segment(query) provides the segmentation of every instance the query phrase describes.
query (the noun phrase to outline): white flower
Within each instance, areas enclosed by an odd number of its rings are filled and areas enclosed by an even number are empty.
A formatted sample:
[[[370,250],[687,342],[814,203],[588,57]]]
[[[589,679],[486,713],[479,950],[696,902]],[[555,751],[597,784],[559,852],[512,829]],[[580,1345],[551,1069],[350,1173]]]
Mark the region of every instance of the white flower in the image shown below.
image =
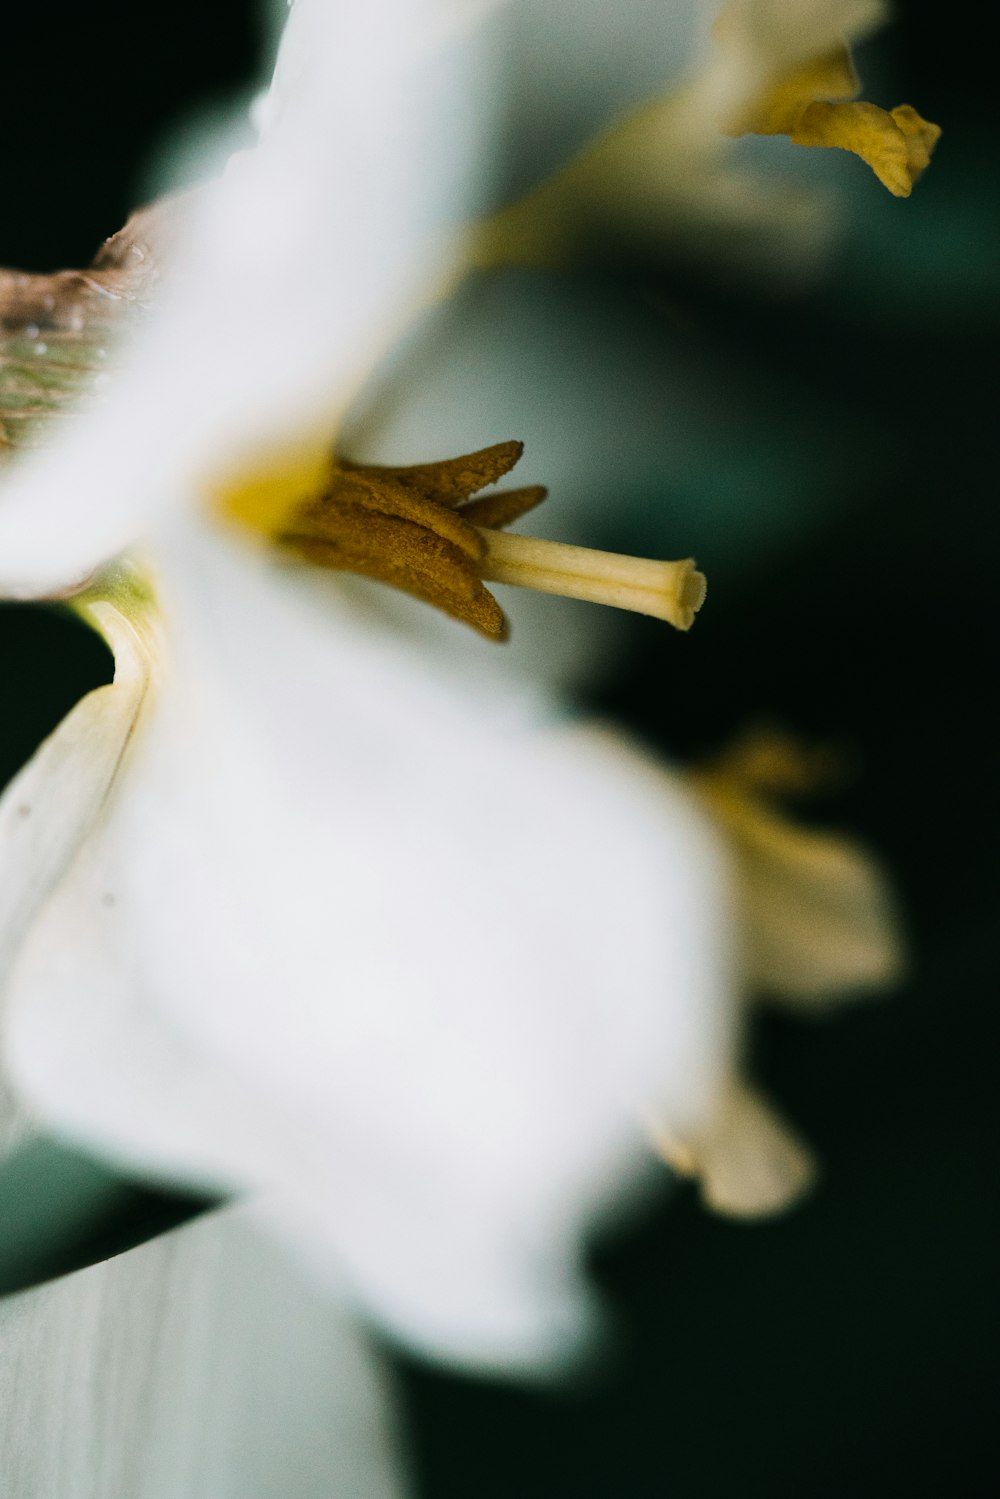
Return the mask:
[[[0,503],[0,580],[10,593],[52,593],[143,535],[157,604],[136,594],[135,573],[106,574],[76,604],[111,643],[116,681],[80,703],[0,803],[9,1068],[35,1111],[93,1148],[164,1179],[255,1193],[260,1211],[326,1278],[401,1336],[439,1355],[512,1366],[564,1359],[588,1329],[578,1272],[581,1230],[611,1202],[622,1203],[641,1169],[639,1109],[654,1100],[681,1129],[702,1117],[725,1057],[729,985],[724,896],[714,841],[685,790],[621,742],[552,723],[552,710],[494,669],[485,674],[408,639],[352,593],[245,543],[205,513],[201,483],[253,447],[317,433],[382,328],[437,281],[432,214],[462,203],[462,171],[444,158],[419,97],[422,6],[403,0],[372,9],[298,0],[277,72],[276,100],[263,141],[190,205],[171,274],[139,337],[122,350],[109,391],[9,474]]]
[[[93,781],[106,774],[109,797],[27,932],[9,984],[9,1064],[42,1114],[115,1156],[172,1178],[267,1190],[266,1211],[402,1334],[456,1356],[514,1362],[559,1356],[578,1310],[571,1266],[578,1226],[606,1192],[621,1192],[636,1142],[635,1107],[659,1095],[672,1115],[695,1116],[713,1088],[727,980],[722,904],[712,845],[684,792],[619,745],[556,726],[532,732],[516,701],[449,676],[331,591],[312,598],[298,577],[193,532],[163,590],[171,608],[170,661],[158,666],[128,619],[106,601],[93,606],[116,648],[118,680],[83,702],[5,794],[4,869],[30,869],[46,836],[77,818],[80,756],[88,761],[86,817],[93,823]],[[87,722],[118,720],[121,737],[96,742]]]
[[[639,1120],[652,1112],[677,1138],[698,1139],[730,1074],[731,966],[726,878],[716,838],[687,788],[614,735],[566,726],[526,686],[416,630],[407,635],[369,598],[242,541],[204,508],[208,482],[275,449],[332,442],[328,427],[404,315],[453,283],[460,241],[449,231],[466,210],[488,115],[481,72],[421,72],[431,6],[408,0],[359,5],[297,0],[262,120],[262,141],[190,202],[170,273],[140,334],[117,353],[109,388],[6,476],[0,494],[0,588],[12,597],[53,596],[102,571],[77,604],[115,653],[115,683],[82,701],[0,799],[0,962],[7,1005],[5,1063],[33,1112],[109,1158],[164,1180],[248,1193],[254,1210],[324,1281],[398,1336],[433,1355],[512,1368],[565,1361],[587,1334],[590,1314],[579,1272],[582,1235],[599,1216],[624,1207],[644,1174]],[[217,1231],[204,1225],[100,1272],[111,1285],[198,1253]],[[85,1314],[102,1281],[92,1272],[25,1299],[26,1319]],[[140,541],[151,562],[108,571],[108,561]],[[231,1273],[228,1227],[207,1278]],[[204,1379],[204,1350],[194,1351],[192,1377]],[[174,1468],[161,1492],[186,1492]],[[191,1461],[181,1439],[170,1460]]]

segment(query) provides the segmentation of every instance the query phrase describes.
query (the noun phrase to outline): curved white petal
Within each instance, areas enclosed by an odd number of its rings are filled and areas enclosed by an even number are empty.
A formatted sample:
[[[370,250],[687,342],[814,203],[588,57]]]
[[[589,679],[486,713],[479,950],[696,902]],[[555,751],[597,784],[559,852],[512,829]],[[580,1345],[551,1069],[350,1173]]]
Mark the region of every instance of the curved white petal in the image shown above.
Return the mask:
[[[152,667],[148,646],[132,623],[108,600],[93,605],[94,620],[115,656],[114,681],[85,695],[0,795],[0,985],[25,931],[95,825],[109,795],[149,691]]]
[[[480,8],[422,0],[297,0],[287,25],[271,90],[259,112],[265,128],[258,147],[234,157],[224,175],[193,198],[175,258],[172,287],[161,286],[152,315],[108,367],[111,382],[98,407],[62,423],[58,438],[6,475],[0,490],[0,592],[13,597],[55,593],[131,543],[160,511],[248,457],[248,450],[325,437],[368,368],[419,306],[451,284],[459,262],[451,230],[485,207],[485,186],[504,142],[499,110],[507,103],[509,133],[524,115],[553,125],[555,145],[578,145],[590,128],[595,98],[605,101],[597,116],[639,100],[632,78],[663,52],[640,95],[687,71],[691,85],[642,111],[586,151],[572,168],[484,237],[486,262],[564,255],[564,236],[581,217],[606,216],[612,228],[660,240],[683,220],[708,242],[765,219],[763,184],[718,172],[719,121],[780,71],[877,22],[882,0],[746,0],[729,6],[729,46],[700,56],[714,5],[653,6],[640,0],[616,25],[643,59],[633,67],[609,68],[597,27],[582,25],[576,8],[524,3],[476,29],[468,21]],[[815,207],[799,205],[799,226],[812,244],[822,232]],[[796,228],[787,195],[781,195],[777,217],[783,231]],[[457,30],[466,32],[461,48],[445,45]]]
[[[725,1060],[729,982],[722,889],[713,842],[684,790],[616,739],[532,722],[538,711],[492,682],[453,681],[331,588],[312,598],[301,577],[192,534],[162,586],[175,615],[177,672],[109,815],[36,925],[15,971],[11,1061],[31,1100],[49,1117],[104,1149],[169,1174],[268,1189],[282,1221],[304,1226],[314,1253],[403,1335],[452,1356],[512,1363],[564,1356],[578,1307],[576,1234],[603,1201],[622,1197],[634,1173],[637,1110],[654,1098],[678,1128],[697,1126]]]
[[[0,1303],[0,1466],[5,1494],[24,1499],[276,1499],[400,1499],[407,1487],[400,1475],[385,1372],[368,1343],[341,1310],[314,1290],[238,1214],[219,1213],[102,1264]]]
[[[136,335],[108,365],[112,381],[99,404],[65,421],[45,449],[22,459],[0,480],[0,592],[16,597],[52,593],[127,546],[182,494],[196,500],[198,483],[248,462],[248,450],[327,432],[360,375],[407,313],[447,271],[438,240],[443,226],[461,218],[483,96],[489,92],[482,70],[452,75],[427,64],[425,26],[435,7],[425,0],[296,0],[279,53],[273,102],[259,146],[233,158],[224,174],[192,198],[171,264],[172,274]]]
[[[92,621],[104,636],[115,658],[114,682],[89,693],[71,711],[0,795],[0,1025],[3,1021],[4,983],[10,964],[28,928],[99,819],[127,751],[149,691],[153,668],[148,641],[112,603],[106,600],[93,605]],[[5,1077],[0,1076],[0,1157],[6,1153],[25,1126],[21,1111]]]

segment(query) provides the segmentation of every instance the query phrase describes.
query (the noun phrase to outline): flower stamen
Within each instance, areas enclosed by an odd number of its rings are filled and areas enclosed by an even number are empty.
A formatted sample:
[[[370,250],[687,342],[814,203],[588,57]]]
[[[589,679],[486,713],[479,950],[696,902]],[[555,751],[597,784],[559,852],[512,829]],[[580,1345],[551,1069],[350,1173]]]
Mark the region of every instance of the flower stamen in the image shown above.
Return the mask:
[[[749,133],[787,136],[793,144],[816,147],[833,147],[849,151],[868,164],[885,187],[896,197],[906,198],[925,169],[942,131],[939,126],[923,119],[913,107],[903,104],[889,111],[859,98],[860,84],[848,46],[841,43],[820,56],[806,60],[776,75],[722,125],[725,133],[736,136]],[[716,38],[725,46],[730,40],[734,17],[731,6],[716,25]]]
[[[311,475],[292,466],[287,485],[265,475],[222,496],[219,508],[283,549],[316,566],[365,575],[422,599],[494,640],[505,640],[509,629],[501,607],[484,584],[498,582],[650,614],[687,631],[705,596],[705,580],[691,561],[656,562],[503,532],[547,496],[542,485],[478,494],[510,471],[522,456],[523,444],[512,440],[449,460],[403,467],[358,464],[343,458],[328,460]]]

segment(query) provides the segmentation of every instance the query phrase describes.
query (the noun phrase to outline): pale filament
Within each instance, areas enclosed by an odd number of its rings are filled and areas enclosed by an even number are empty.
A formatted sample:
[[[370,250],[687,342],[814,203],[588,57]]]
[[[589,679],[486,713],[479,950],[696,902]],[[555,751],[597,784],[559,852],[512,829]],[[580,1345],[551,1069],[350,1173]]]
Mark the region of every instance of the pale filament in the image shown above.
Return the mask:
[[[688,630],[706,595],[706,581],[691,558],[675,561],[652,561],[479,527],[487,551],[476,567],[484,581],[513,585],[615,607],[659,618],[684,631]]]

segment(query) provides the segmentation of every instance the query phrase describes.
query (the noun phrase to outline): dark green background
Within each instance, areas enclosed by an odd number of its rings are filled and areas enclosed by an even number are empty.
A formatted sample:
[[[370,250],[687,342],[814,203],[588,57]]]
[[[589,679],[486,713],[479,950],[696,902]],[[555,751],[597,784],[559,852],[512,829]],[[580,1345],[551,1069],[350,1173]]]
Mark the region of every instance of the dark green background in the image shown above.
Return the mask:
[[[743,1227],[706,1217],[687,1189],[594,1255],[595,1272],[617,1310],[623,1339],[597,1388],[561,1395],[471,1382],[407,1364],[404,1371],[426,1496],[489,1499],[713,1499],[717,1496],[917,1496],[971,1499],[997,1490],[995,1399],[996,1142],[992,1079],[997,1036],[997,760],[994,727],[998,527],[995,368],[1000,287],[990,65],[978,30],[982,8],[966,3],[911,5],[866,55],[893,99],[906,98],[947,128],[936,163],[909,205],[881,198],[858,165],[856,213],[835,275],[820,291],[793,300],[719,288],[690,267],[667,276],[595,279],[592,294],[645,324],[664,298],[687,313],[677,357],[748,373],[764,394],[748,495],[774,494],[767,549],[755,550],[756,525],[727,502],[683,509],[678,551],[694,550],[714,581],[709,605],[682,649],[665,652],[658,627],[635,621],[630,662],[600,699],[674,754],[696,756],[761,718],[843,746],[860,771],[852,785],[814,809],[817,819],[858,832],[885,857],[903,895],[912,945],[912,980],[895,996],[810,1026],[771,1016],[758,1026],[753,1055],[759,1075],[818,1151],[825,1170],[820,1192],[788,1219]],[[185,0],[143,12],[119,0],[94,12],[64,5],[9,10],[0,69],[5,192],[0,262],[42,269],[84,260],[129,210],[151,142],[190,106],[247,86],[260,48],[249,3]],[[42,610],[0,607],[0,779],[11,773],[78,695],[108,670],[99,646],[81,630]],[[844,469],[835,504],[814,515],[787,488],[790,459],[797,471]],[[716,466],[734,470],[723,383],[704,441],[702,488],[711,496]],[[638,540],[609,526],[606,540],[635,551]]]

